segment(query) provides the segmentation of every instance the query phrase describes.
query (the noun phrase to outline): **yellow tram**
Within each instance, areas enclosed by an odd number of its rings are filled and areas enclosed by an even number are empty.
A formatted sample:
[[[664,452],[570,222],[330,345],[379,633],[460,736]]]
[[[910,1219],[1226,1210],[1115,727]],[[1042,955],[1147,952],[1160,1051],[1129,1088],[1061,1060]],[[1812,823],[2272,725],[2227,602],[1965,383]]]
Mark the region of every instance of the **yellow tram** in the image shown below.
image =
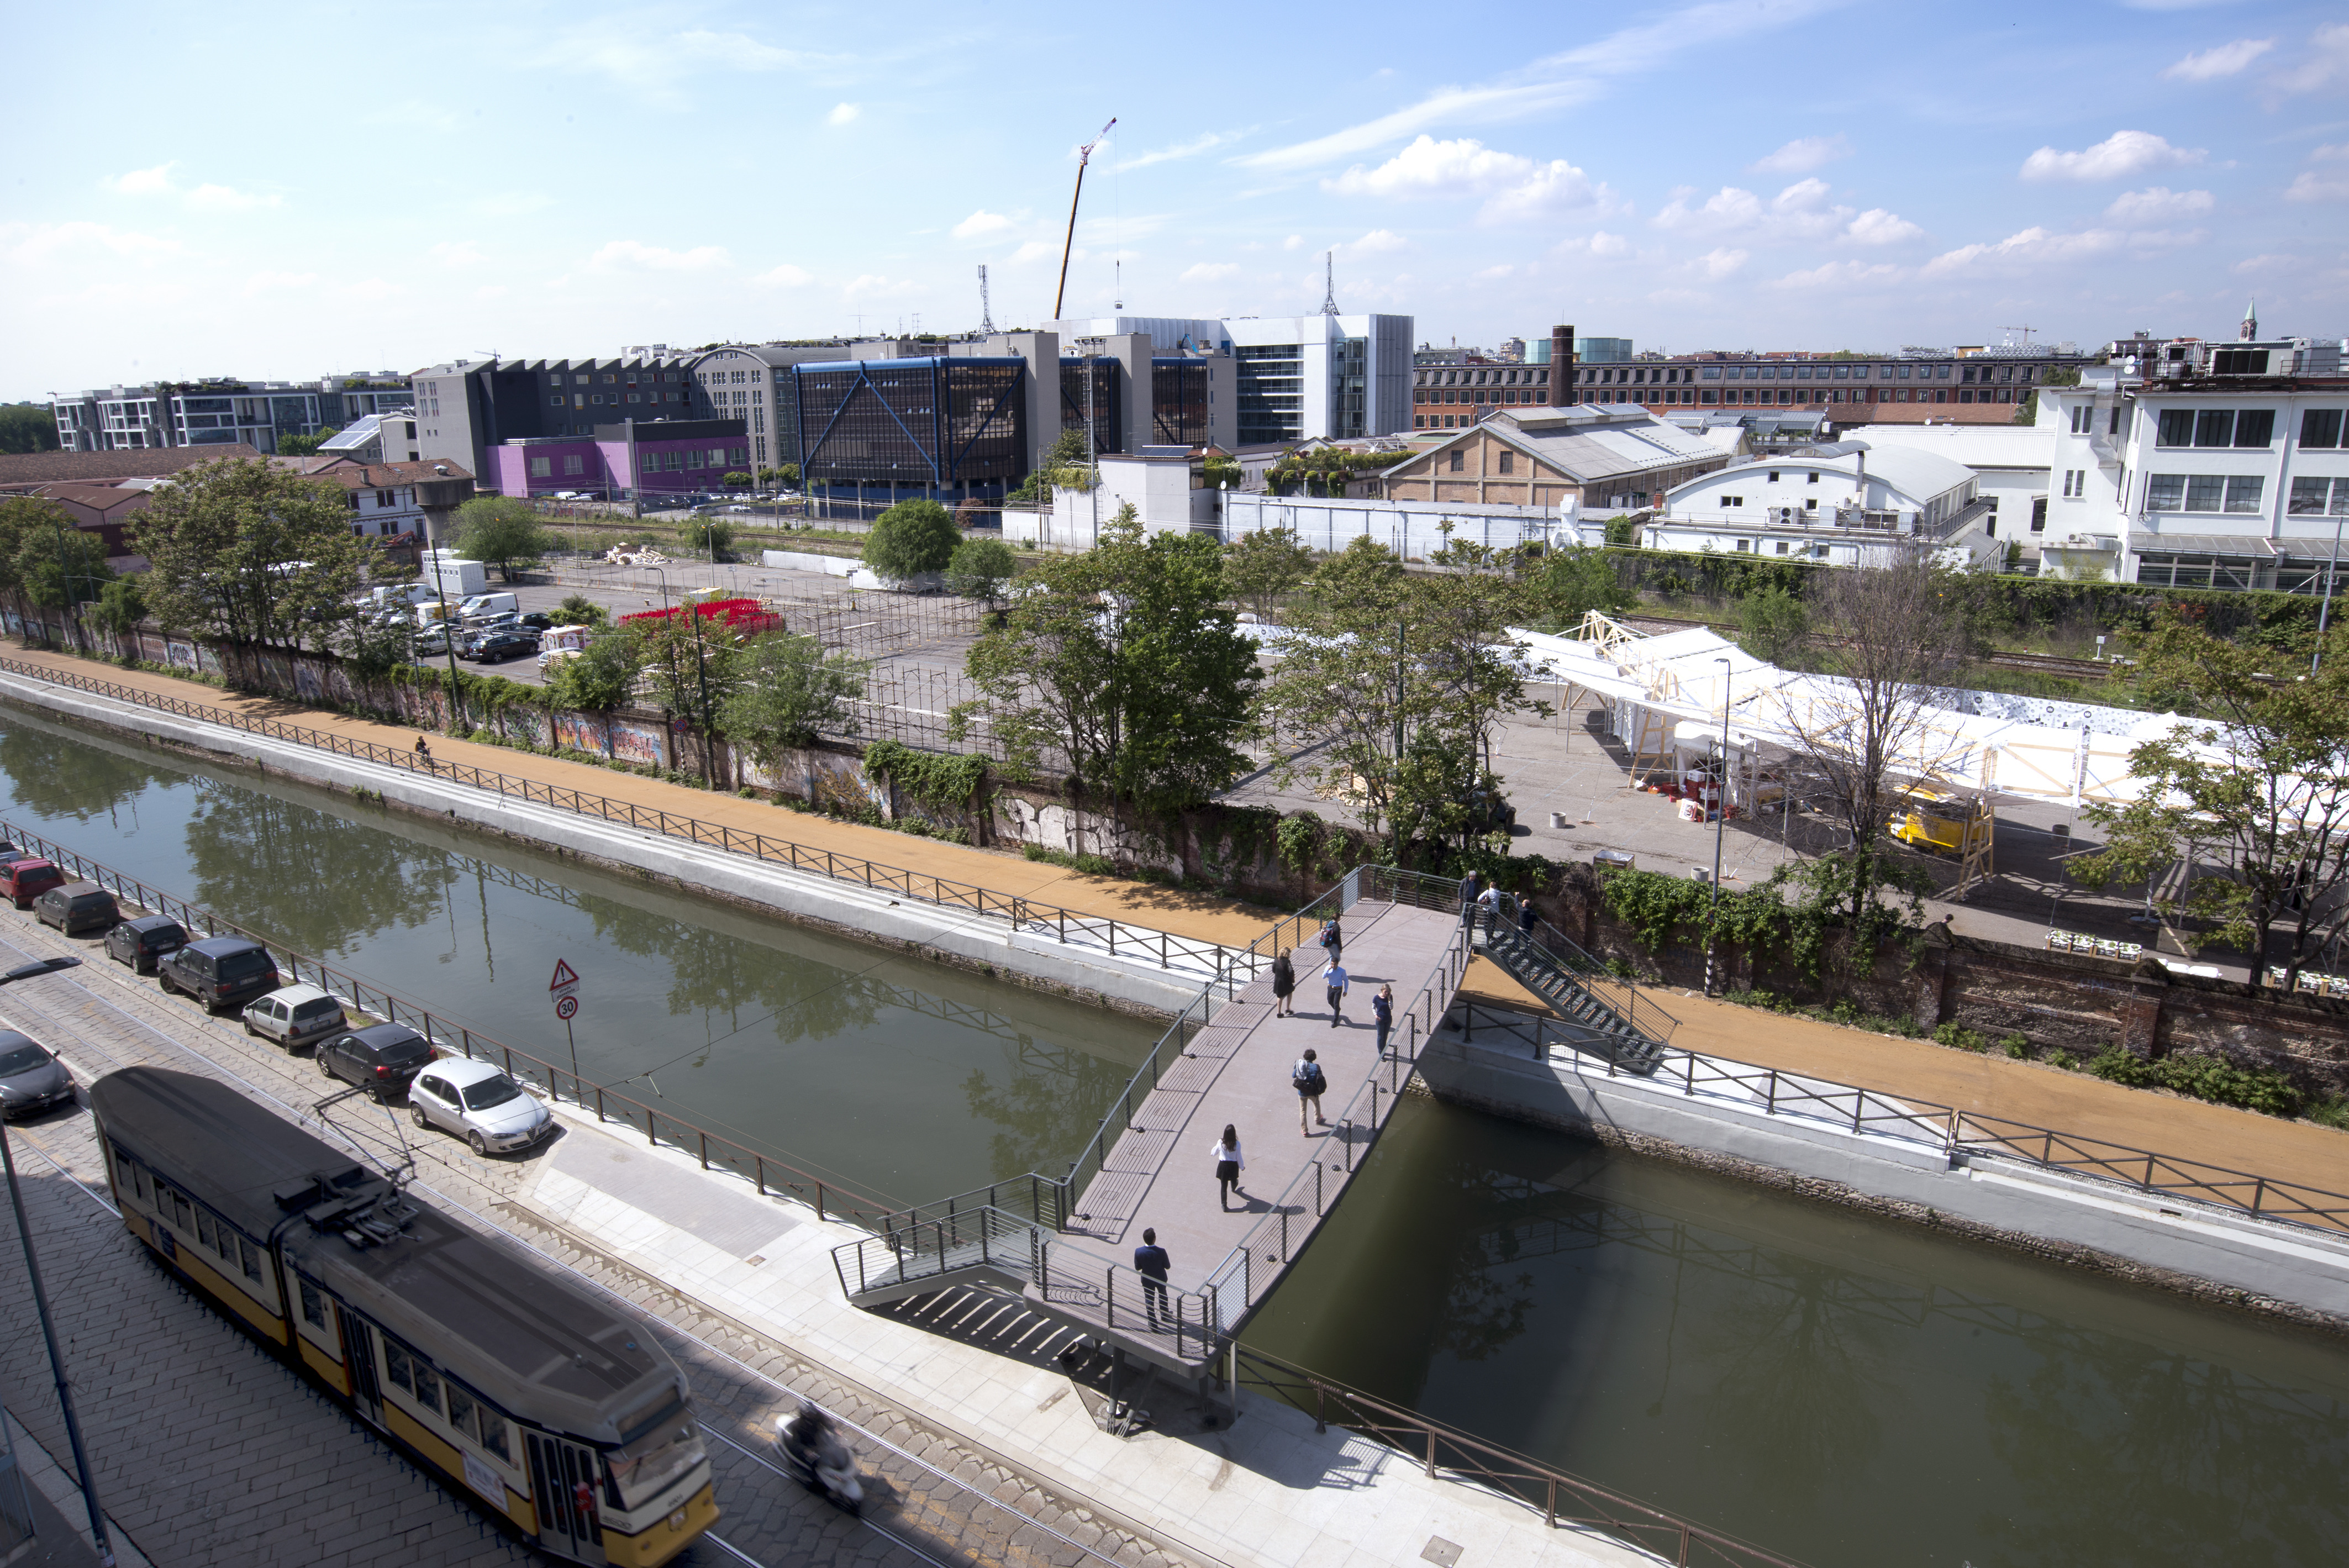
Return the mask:
[[[710,1467],[683,1373],[638,1321],[454,1223],[305,1131],[212,1079],[137,1065],[98,1078],[89,1094],[115,1197],[129,1230],[176,1272],[456,1489],[552,1555],[581,1563],[647,1568],[671,1559],[718,1519]]]

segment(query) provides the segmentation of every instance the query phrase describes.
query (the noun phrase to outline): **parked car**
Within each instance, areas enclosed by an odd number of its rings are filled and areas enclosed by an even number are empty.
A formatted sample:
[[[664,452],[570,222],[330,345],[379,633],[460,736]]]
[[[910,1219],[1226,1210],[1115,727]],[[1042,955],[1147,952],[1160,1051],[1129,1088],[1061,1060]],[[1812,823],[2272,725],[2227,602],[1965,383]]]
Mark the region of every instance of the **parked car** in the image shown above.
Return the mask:
[[[466,597],[460,604],[459,615],[466,620],[477,620],[496,615],[520,612],[517,596],[510,591],[492,591]]]
[[[281,981],[273,958],[262,945],[244,938],[215,937],[188,943],[175,950],[158,966],[160,984],[164,992],[182,992],[200,1002],[208,1012],[242,1003],[277,988]]]
[[[165,915],[146,915],[123,921],[108,931],[105,946],[109,956],[131,967],[135,973],[153,972],[166,958],[188,943],[188,933],[179,922]]]
[[[435,1062],[417,1075],[409,1090],[411,1118],[419,1127],[439,1127],[464,1137],[476,1156],[529,1147],[547,1137],[554,1127],[550,1111],[502,1071],[487,1063],[454,1057]]]
[[[540,639],[533,633],[518,628],[494,631],[486,635],[475,643],[467,657],[480,663],[494,663],[537,653],[540,644]]]
[[[122,919],[112,892],[95,882],[81,881],[63,884],[47,890],[35,900],[34,911],[41,924],[53,926],[67,936],[89,929],[107,930]]]
[[[288,1050],[305,1045],[347,1026],[348,1021],[337,998],[318,987],[304,982],[280,989],[246,1005],[242,1015],[246,1033],[268,1038]]]
[[[11,899],[19,910],[29,909],[34,899],[49,888],[62,885],[67,879],[62,870],[48,859],[34,857],[15,858],[0,866],[0,897]]]
[[[386,1102],[405,1092],[419,1071],[436,1059],[436,1054],[421,1034],[404,1024],[384,1023],[328,1036],[314,1053],[323,1075],[371,1089],[378,1100]]]
[[[74,1083],[70,1073],[55,1054],[23,1033],[10,1030],[0,1030],[0,1116],[17,1116],[32,1115],[74,1098]]]
[[[412,653],[418,657],[443,657],[449,652],[449,637],[445,626],[437,626],[418,634],[412,644]]]
[[[518,623],[524,628],[543,632],[552,628],[554,624],[550,615],[544,612],[532,611],[522,614]]]

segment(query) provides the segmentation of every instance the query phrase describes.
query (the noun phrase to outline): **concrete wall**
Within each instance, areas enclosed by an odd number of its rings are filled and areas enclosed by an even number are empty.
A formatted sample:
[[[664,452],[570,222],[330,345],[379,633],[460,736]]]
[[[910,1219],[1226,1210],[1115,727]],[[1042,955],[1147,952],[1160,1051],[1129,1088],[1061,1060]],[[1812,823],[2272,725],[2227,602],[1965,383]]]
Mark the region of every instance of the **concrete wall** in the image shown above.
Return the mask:
[[[1224,496],[1223,536],[1228,543],[1254,531],[1293,528],[1305,544],[1319,551],[1340,552],[1356,537],[1372,537],[1406,559],[1422,560],[1442,549],[1447,541],[1440,524],[1452,523],[1451,540],[1507,549],[1528,540],[1550,540],[1563,544],[1577,543],[1577,507],[1459,504],[1273,496],[1249,492],[1231,492]]]

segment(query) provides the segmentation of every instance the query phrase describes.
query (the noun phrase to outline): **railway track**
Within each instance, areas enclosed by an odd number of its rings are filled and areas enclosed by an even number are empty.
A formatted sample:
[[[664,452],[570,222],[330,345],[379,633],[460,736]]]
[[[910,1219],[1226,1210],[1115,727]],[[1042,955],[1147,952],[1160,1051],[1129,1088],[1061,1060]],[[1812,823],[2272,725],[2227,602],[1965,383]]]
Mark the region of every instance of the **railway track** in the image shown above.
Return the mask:
[[[2060,676],[2067,679],[2102,680],[2128,667],[2127,663],[2001,650],[1982,656],[1977,662],[1993,667]],[[1622,624],[1645,632],[1662,633],[1702,627],[1733,642],[1740,629],[1733,624],[1628,615],[1617,618]],[[1830,646],[1839,646],[1844,639],[1820,637],[1813,640]]]

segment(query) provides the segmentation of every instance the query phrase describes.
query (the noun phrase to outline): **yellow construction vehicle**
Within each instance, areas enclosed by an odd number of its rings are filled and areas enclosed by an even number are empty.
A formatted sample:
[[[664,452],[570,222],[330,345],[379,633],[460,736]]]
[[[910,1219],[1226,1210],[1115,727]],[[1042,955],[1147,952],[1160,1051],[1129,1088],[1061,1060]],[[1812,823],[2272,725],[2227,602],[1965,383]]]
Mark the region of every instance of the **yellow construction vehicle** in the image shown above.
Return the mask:
[[[1908,811],[1894,817],[1890,830],[1894,837],[1921,851],[1967,857],[1987,846],[1992,831],[1992,816],[1981,803],[1958,794],[1920,789],[1911,794]]]

